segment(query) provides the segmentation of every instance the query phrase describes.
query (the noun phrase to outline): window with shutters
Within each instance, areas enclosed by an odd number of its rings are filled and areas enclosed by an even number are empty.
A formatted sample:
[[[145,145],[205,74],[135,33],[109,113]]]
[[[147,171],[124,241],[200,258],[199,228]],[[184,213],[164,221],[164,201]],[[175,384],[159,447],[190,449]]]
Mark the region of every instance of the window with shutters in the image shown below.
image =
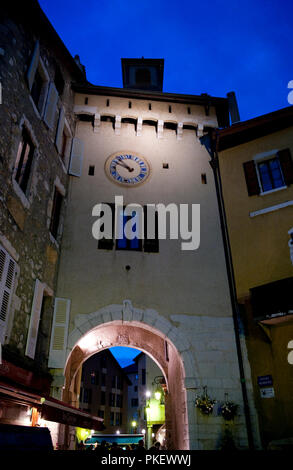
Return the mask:
[[[58,153],[66,169],[68,168],[69,161],[71,149],[72,136],[70,127],[66,119],[65,115],[65,111],[63,106],[59,109],[59,113],[58,122],[56,128],[55,143]]]
[[[264,194],[284,188],[293,183],[293,163],[290,150],[288,149],[284,149],[278,151],[268,152],[266,156],[258,156],[253,160],[243,163],[246,182],[249,196]]]
[[[269,191],[273,189],[279,188],[284,186],[284,180],[279,159],[277,158],[273,158],[268,160],[261,162],[257,164],[258,168],[258,171],[260,179],[261,187],[263,192]]]
[[[27,80],[29,88],[31,95],[32,101],[38,113],[42,116],[46,100],[49,78],[48,74],[41,59],[40,54],[40,46],[39,41],[36,41],[31,58],[29,66],[27,72]]]
[[[0,343],[4,344],[8,324],[8,320],[10,308],[13,292],[15,277],[16,270],[17,266],[15,262],[4,248],[0,245]]]
[[[46,100],[49,81],[48,80],[48,75],[42,62],[39,60],[38,66],[35,73],[33,82],[31,90],[31,96],[36,107],[40,115],[42,116]]]
[[[33,158],[35,148],[33,144],[27,129],[23,127],[21,139],[18,149],[16,160],[13,171],[13,177],[20,187],[26,195],[28,188],[31,174]]]
[[[50,232],[53,236],[56,240],[57,238],[60,219],[61,209],[63,198],[63,197],[57,189],[55,186],[52,211],[50,226]]]
[[[148,230],[148,223],[147,208],[145,205],[143,209],[144,225],[144,238],[143,240],[136,238],[131,240],[126,237],[125,228],[126,223],[135,215],[135,210],[132,215],[133,216],[125,215],[122,212],[117,215],[118,233],[121,233],[124,237],[117,239],[114,244],[114,233],[113,238],[109,239],[103,238],[98,241],[98,249],[103,249],[112,250],[114,246],[116,250],[142,251],[150,253],[155,253],[159,252],[158,223],[158,214],[155,210],[152,215],[154,223],[154,230]],[[115,227],[115,219],[116,215],[115,210],[115,205],[112,203],[106,203],[111,207],[112,215],[112,227]],[[133,230],[136,231],[136,224],[133,225]],[[101,216],[104,216],[103,212],[101,212]],[[100,227],[103,231],[103,226]]]

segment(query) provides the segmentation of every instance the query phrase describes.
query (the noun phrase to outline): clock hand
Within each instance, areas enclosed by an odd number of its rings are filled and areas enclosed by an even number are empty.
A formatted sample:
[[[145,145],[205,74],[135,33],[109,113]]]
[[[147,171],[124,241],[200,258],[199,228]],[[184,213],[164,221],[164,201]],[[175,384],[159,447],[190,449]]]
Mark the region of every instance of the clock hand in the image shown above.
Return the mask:
[[[134,171],[134,168],[129,167],[129,166],[120,160],[117,162],[117,164],[122,166],[126,168],[130,172]]]

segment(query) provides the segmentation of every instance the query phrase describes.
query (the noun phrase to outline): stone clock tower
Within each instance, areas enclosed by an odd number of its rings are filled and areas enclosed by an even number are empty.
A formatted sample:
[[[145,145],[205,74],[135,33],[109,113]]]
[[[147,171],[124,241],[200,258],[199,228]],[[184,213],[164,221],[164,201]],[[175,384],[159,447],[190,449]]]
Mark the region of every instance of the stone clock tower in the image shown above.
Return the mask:
[[[137,59],[122,59],[123,88],[100,87],[89,83],[74,86],[75,100],[76,130],[71,152],[69,193],[55,306],[49,365],[55,377],[53,385],[56,395],[74,405],[78,404],[80,373],[83,361],[97,352],[112,346],[122,345],[137,348],[147,353],[159,365],[166,382],[166,440],[168,448],[183,449],[217,449],[226,424],[218,412],[219,405],[227,397],[239,405],[239,413],[230,427],[237,447],[248,447],[230,298],[215,186],[208,155],[198,139],[210,129],[229,125],[227,98],[215,98],[206,94],[194,95],[163,93],[163,59]],[[133,240],[109,238],[98,240],[92,236],[93,209],[96,204],[105,203],[111,206],[113,221],[116,217],[114,204],[116,196],[123,197],[124,204],[136,203],[144,207],[148,204],[200,206],[200,243],[198,249],[185,251],[181,249],[181,240],[177,238]],[[217,402],[211,415],[205,417],[195,406],[195,397],[204,391]],[[250,415],[257,445],[257,422],[253,402],[249,365],[246,361],[246,380],[249,398]]]

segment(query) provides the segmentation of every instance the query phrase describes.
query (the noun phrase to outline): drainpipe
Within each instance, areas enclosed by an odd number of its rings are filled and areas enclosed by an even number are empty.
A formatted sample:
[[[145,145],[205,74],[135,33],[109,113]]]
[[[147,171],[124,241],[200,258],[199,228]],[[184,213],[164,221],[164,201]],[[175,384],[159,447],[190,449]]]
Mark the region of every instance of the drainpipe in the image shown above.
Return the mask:
[[[238,320],[240,317],[237,299],[235,279],[227,223],[226,215],[223,196],[218,154],[217,152],[219,135],[215,130],[213,135],[209,134],[204,136],[200,139],[201,142],[206,148],[211,157],[210,163],[213,170],[218,204],[221,228],[222,233],[225,257],[228,279],[231,304],[236,344],[237,353],[240,375],[240,379],[244,406],[244,410],[247,433],[249,449],[254,450],[254,444],[250,414],[244,368],[239,331],[239,324]]]

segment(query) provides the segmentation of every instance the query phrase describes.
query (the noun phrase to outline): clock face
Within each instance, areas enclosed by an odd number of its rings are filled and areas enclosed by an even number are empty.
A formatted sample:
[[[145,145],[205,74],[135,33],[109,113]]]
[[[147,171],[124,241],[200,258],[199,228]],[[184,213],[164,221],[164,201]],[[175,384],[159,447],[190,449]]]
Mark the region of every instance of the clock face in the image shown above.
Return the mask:
[[[121,185],[126,186],[135,186],[140,184],[147,180],[150,173],[150,168],[148,163],[144,158],[133,153],[128,153],[117,153],[109,157],[106,162],[105,166],[105,170],[108,177],[113,181]]]

